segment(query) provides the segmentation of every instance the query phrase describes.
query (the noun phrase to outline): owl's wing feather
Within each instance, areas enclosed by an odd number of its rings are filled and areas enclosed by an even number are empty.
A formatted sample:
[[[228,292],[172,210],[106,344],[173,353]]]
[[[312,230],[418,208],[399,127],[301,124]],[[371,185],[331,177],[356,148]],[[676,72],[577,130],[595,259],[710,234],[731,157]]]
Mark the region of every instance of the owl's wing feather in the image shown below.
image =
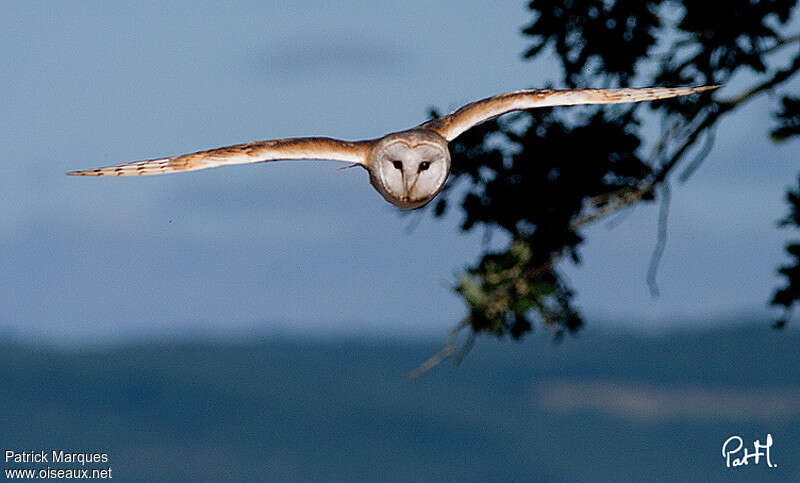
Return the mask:
[[[82,176],[130,176],[153,175],[197,170],[222,166],[294,159],[312,159],[340,161],[365,165],[370,147],[370,141],[351,142],[321,137],[309,137],[271,140],[247,143],[176,156],[127,163],[92,169],[68,172],[67,175]]]
[[[700,87],[674,88],[659,87],[608,89],[576,89],[560,90],[536,89],[516,91],[502,94],[467,104],[451,114],[427,122],[418,127],[430,129],[438,133],[449,142],[471,127],[509,112],[541,107],[586,104],[604,104],[637,102],[682,96],[714,89],[719,86],[702,86]]]

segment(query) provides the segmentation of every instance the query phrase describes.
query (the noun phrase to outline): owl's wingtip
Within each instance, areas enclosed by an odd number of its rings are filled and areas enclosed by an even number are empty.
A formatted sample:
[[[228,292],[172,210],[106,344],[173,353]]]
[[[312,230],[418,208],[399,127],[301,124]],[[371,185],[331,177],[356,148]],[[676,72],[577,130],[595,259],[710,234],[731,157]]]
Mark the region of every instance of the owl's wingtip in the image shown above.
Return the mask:
[[[100,170],[96,169],[92,169],[88,170],[79,170],[71,171],[64,173],[68,176],[101,176]]]

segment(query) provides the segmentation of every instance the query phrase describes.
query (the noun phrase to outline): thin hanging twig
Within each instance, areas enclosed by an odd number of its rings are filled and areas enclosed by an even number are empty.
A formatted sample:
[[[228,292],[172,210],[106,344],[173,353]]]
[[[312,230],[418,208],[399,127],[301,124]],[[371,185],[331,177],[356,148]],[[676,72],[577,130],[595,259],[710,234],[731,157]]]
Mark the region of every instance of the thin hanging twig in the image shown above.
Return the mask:
[[[668,233],[668,219],[670,199],[669,183],[665,182],[661,186],[661,193],[662,197],[659,211],[657,237],[657,242],[652,253],[647,273],[647,283],[651,294],[654,298],[659,296],[659,291],[656,278],[659,265],[663,255],[666,245]]]

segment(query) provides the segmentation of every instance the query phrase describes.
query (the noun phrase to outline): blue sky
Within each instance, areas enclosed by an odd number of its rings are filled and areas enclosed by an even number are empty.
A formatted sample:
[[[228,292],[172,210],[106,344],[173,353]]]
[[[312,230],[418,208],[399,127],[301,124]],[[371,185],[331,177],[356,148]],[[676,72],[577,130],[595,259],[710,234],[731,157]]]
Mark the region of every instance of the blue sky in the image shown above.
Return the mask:
[[[198,331],[247,333],[264,329],[323,333],[428,334],[440,336],[464,314],[464,305],[448,288],[456,273],[476,259],[481,249],[481,233],[461,234],[456,214],[441,222],[424,215],[416,229],[372,189],[363,170],[339,170],[339,163],[299,161],[235,167],[169,176],[110,180],[66,177],[63,172],[262,139],[316,135],[353,139],[370,138],[419,124],[433,105],[443,110],[502,91],[541,86],[558,78],[553,65],[520,61],[527,42],[518,32],[530,20],[523,1],[500,8],[489,2],[403,2],[403,8],[370,2],[179,2],[18,2],[6,5],[0,24],[4,34],[0,83],[4,120],[0,135],[5,155],[0,164],[0,189],[4,208],[0,213],[0,332],[38,341],[96,341],[144,335],[159,337]],[[792,233],[775,226],[785,214],[784,189],[796,179],[800,147],[797,140],[777,146],[767,140],[774,100],[763,96],[720,124],[714,150],[689,183],[673,187],[669,240],[659,274],[661,298],[650,298],[644,276],[656,234],[656,206],[638,207],[612,230],[601,223],[589,229],[581,267],[564,267],[589,322],[620,321],[632,327],[662,327],[678,315],[699,324],[740,311],[763,313],[778,279],[774,268],[784,261],[783,246]],[[735,94],[735,86],[723,88],[719,95]]]

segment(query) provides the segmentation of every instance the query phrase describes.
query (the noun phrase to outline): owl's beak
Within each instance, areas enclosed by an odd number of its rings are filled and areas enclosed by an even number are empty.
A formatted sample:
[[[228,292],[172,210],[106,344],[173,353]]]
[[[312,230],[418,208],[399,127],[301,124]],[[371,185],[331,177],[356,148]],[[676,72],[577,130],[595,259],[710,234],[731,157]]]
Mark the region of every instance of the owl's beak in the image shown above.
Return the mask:
[[[406,175],[403,177],[405,192],[406,197],[410,199],[411,197],[411,193],[414,187],[418,177],[417,173],[412,173],[414,174]]]

